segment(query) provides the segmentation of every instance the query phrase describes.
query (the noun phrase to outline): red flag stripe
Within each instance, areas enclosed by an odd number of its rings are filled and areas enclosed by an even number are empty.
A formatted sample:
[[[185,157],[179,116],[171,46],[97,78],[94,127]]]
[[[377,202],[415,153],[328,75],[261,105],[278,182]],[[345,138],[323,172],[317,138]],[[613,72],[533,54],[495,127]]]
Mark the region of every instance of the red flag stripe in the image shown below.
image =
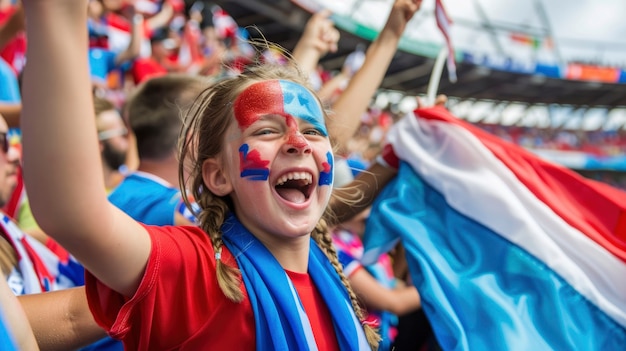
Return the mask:
[[[444,121],[462,126],[476,136],[499,160],[505,164],[528,189],[565,221],[624,262],[626,262],[626,192],[621,191],[606,184],[588,179],[569,169],[547,161],[517,145],[508,142],[457,118],[441,107],[415,110],[420,118]]]

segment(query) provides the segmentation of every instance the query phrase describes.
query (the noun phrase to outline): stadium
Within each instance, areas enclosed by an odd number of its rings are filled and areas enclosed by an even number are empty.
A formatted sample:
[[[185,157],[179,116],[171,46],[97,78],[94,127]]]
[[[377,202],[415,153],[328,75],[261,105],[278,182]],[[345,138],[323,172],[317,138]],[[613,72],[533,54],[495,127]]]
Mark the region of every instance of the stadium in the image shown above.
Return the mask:
[[[450,82],[445,66],[436,91],[449,97],[448,107],[452,113],[516,143],[524,146],[551,160],[575,170],[586,176],[609,183],[620,188],[626,188],[626,131],[626,72],[623,67],[623,43],[600,37],[593,39],[572,37],[567,27],[556,34],[553,22],[558,22],[558,4],[544,1],[531,1],[519,6],[517,16],[502,10],[494,1],[444,1],[445,6],[452,22],[451,39],[455,52],[457,83]],[[252,37],[262,35],[271,42],[278,43],[288,50],[293,49],[311,13],[321,8],[330,8],[337,27],[342,31],[338,51],[322,58],[321,63],[325,71],[339,71],[347,58],[357,47],[366,47],[380,29],[393,1],[358,1],[297,0],[265,1],[230,0],[214,2],[226,10],[241,27],[248,28]],[[414,96],[427,94],[437,57],[445,41],[434,20],[434,2],[424,1],[422,9],[410,23],[402,43],[391,64],[375,100],[377,107],[406,112],[415,107]]]
[[[623,350],[626,343],[626,54],[624,1],[556,0],[505,1],[501,0],[87,0],[0,0],[0,216],[0,266],[5,278],[0,283],[0,349],[161,350],[520,350]]]

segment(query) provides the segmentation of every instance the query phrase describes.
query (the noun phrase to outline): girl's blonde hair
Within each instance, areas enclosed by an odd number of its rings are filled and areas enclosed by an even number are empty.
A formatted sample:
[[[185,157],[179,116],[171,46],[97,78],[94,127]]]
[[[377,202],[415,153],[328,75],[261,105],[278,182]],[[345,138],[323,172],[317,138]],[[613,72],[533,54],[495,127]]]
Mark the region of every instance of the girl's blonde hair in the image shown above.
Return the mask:
[[[234,119],[232,106],[238,95],[247,87],[256,82],[279,79],[292,81],[306,87],[313,92],[308,81],[294,65],[280,66],[264,64],[248,67],[243,73],[214,83],[200,93],[186,117],[181,133],[181,138],[179,175],[184,201],[191,208],[191,196],[200,208],[196,215],[200,226],[210,237],[216,257],[220,257],[223,245],[221,227],[228,213],[234,211],[233,203],[229,196],[216,196],[204,184],[202,173],[202,166],[205,160],[216,157],[220,154],[224,142],[225,132]],[[364,313],[342,269],[333,246],[327,224],[327,220],[332,218],[328,207],[312,234],[313,239],[326,254],[339,275],[349,294],[356,316],[363,322]],[[239,270],[216,259],[216,266],[218,284],[227,298],[235,302],[243,301],[243,293],[241,289],[241,278]],[[368,341],[373,349],[377,349],[380,338],[371,326],[363,324]]]

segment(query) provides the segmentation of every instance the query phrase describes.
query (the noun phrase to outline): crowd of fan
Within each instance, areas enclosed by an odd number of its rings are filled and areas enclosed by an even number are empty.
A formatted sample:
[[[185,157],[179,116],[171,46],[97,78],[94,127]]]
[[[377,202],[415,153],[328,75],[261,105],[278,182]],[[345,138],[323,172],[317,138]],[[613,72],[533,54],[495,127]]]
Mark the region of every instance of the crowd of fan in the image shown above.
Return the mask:
[[[146,79],[170,72],[195,74],[215,77],[236,74],[248,64],[258,60],[276,63],[287,63],[284,53],[275,48],[268,48],[259,54],[250,43],[247,29],[239,27],[233,18],[219,6],[208,1],[200,0],[192,3],[181,0],[139,0],[132,2],[121,0],[91,0],[89,9],[90,66],[93,84],[98,95],[113,101],[118,108],[122,106],[129,91]],[[478,126],[500,137],[527,148],[585,152],[597,156],[614,156],[626,153],[626,133],[619,131],[578,131],[544,128],[482,124]],[[24,65],[26,38],[18,23],[14,35],[4,46],[0,54],[17,78]],[[364,123],[363,130],[372,130],[373,149],[382,136],[380,132],[391,120],[389,115],[372,108],[362,119]],[[317,72],[311,72],[312,83],[318,90],[335,76],[353,73],[362,62],[361,58],[347,60],[344,72],[329,72],[319,66]],[[0,0],[0,25],[20,16],[11,0]],[[3,98],[0,92],[0,103],[18,103],[19,98]],[[332,101],[342,87],[338,84],[326,100]],[[380,117],[378,128],[371,128],[372,122]],[[353,143],[369,149],[358,139]],[[0,82],[4,82],[10,78],[4,77]],[[361,50],[356,50],[356,54],[363,54]]]
[[[531,127],[509,126],[478,123],[478,126],[504,139],[529,149],[540,149],[583,152],[595,156],[614,156],[626,154],[626,132],[622,130],[599,130],[589,131]]]
[[[249,39],[246,29],[240,28],[231,16],[216,4],[207,1],[185,2],[181,0],[90,0],[88,9],[89,63],[101,149],[103,166],[110,166],[111,173],[117,172],[123,160],[138,177],[150,172],[135,168],[142,158],[141,133],[136,133],[147,121],[141,121],[142,111],[158,105],[181,123],[177,110],[163,101],[168,93],[176,93],[175,100],[183,100],[184,89],[177,93],[171,86],[179,78],[168,78],[160,82],[156,78],[181,73],[196,77],[218,78],[237,75],[249,64],[260,62],[289,65],[288,53],[277,47],[265,45],[260,52]],[[328,121],[329,129],[339,145],[337,159],[345,160],[352,174],[343,175],[338,161],[336,169],[336,182],[346,182],[371,164],[381,152],[387,129],[401,116],[367,106],[384,75],[406,23],[395,23],[395,28],[401,28],[396,42],[389,47],[386,40],[375,41],[373,50],[379,53],[367,67],[367,72],[356,78],[361,65],[365,69],[366,53],[356,50],[340,72],[326,72],[316,64],[309,67],[302,65],[321,101],[330,106],[343,123]],[[19,78],[25,63],[27,38],[24,33],[24,20],[21,6],[10,0],[0,0],[0,112],[11,127],[19,129]],[[578,133],[563,131],[530,130],[514,127],[481,125],[485,129],[525,147],[579,150],[600,155],[615,155],[626,151],[626,136],[622,134]],[[416,289],[402,284],[391,288],[396,294],[387,296],[397,302],[402,295],[407,302],[402,309],[387,308],[398,316],[419,309],[420,301]],[[129,130],[135,133],[139,145],[138,160],[129,156],[116,161],[114,139],[127,136]],[[119,191],[118,183],[105,184],[112,203]],[[158,86],[167,83],[169,89],[157,88],[154,96],[149,94],[145,82]],[[343,222],[343,227],[335,228],[338,232],[356,234],[356,230]],[[143,95],[163,98],[151,104],[137,98]],[[390,348],[396,331],[388,330],[386,349]],[[15,197],[16,203],[7,205],[24,206],[23,196]],[[4,209],[18,222],[21,214]],[[174,176],[163,183],[176,184],[179,179]],[[129,121],[122,121],[120,111],[131,116]],[[191,226],[194,218],[190,215],[179,220],[187,220]],[[171,126],[160,122],[153,130]],[[393,269],[387,278],[396,282]],[[358,227],[364,223],[362,218],[352,224]],[[8,158],[9,146],[4,146],[4,152]],[[356,128],[346,125],[354,121]],[[192,81],[183,80],[186,85],[191,85]],[[171,187],[171,191],[178,193],[179,189]],[[298,56],[296,46],[292,56]],[[172,151],[173,143],[165,151]],[[44,235],[42,242],[49,243]],[[385,28],[391,32],[393,25]],[[382,301],[372,301],[373,306]],[[125,180],[131,179],[126,173]]]

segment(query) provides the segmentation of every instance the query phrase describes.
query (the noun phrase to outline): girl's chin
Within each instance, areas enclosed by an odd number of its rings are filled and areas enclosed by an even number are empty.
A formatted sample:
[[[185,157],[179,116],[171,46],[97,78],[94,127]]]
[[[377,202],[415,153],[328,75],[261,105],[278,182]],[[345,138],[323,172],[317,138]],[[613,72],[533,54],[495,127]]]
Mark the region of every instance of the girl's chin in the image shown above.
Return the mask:
[[[298,219],[294,218],[292,219],[285,219],[285,226],[283,229],[285,232],[291,234],[288,236],[293,236],[295,237],[310,234],[316,226],[320,218],[310,218],[304,219],[300,218]]]

